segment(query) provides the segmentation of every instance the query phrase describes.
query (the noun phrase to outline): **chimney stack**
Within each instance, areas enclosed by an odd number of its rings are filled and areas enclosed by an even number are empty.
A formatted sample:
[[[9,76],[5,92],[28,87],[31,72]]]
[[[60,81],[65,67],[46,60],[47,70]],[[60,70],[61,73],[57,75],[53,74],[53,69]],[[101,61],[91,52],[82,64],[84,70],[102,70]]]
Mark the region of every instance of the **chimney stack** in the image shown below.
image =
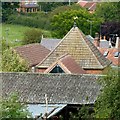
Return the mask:
[[[104,40],[106,40],[106,36],[104,36]]]
[[[95,33],[94,45],[97,47],[101,46],[100,45],[100,43],[99,34],[97,33]]]
[[[120,43],[120,40],[118,36],[117,35],[116,40],[115,48],[119,48],[120,46],[119,47]]]

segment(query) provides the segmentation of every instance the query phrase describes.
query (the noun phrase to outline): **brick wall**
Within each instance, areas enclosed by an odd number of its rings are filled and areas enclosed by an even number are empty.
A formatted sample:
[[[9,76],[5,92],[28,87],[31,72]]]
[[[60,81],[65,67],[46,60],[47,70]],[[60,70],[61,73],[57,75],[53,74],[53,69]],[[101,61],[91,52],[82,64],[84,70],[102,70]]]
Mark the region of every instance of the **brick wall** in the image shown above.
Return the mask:
[[[48,68],[37,68],[36,67],[35,72],[44,73],[44,71]]]

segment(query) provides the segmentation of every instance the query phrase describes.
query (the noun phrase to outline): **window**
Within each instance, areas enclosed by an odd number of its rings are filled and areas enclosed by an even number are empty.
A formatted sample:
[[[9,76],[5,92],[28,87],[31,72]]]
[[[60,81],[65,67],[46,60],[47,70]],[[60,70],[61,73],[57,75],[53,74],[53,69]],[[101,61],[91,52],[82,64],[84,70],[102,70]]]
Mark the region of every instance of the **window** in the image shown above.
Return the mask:
[[[103,57],[107,57],[107,56],[109,52],[110,51],[105,51],[103,55],[105,56]]]
[[[59,65],[57,65],[49,72],[52,73],[65,73]]]
[[[114,55],[114,57],[118,57],[120,52],[115,52]]]

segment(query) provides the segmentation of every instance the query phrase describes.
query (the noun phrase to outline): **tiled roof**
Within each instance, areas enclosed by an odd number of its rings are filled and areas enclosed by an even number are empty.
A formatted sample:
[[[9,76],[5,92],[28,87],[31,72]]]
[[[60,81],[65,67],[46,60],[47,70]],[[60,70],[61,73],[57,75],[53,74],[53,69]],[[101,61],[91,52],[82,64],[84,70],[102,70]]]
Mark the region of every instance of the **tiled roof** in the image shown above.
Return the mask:
[[[94,11],[96,8],[96,2],[90,1],[79,1],[78,4],[82,7],[86,8],[91,11]]]
[[[94,38],[90,35],[86,35],[86,38],[92,42],[94,41]]]
[[[84,7],[87,3],[87,1],[79,1],[78,4],[82,7]]]
[[[58,39],[48,38],[44,38],[42,39],[40,44],[42,45],[51,51],[56,47],[61,40],[62,39]]]
[[[94,103],[100,91],[101,87],[98,83],[97,81],[100,76],[94,75],[81,75],[61,74],[47,74],[29,73],[0,73],[0,79],[2,74],[2,95],[4,97],[2,98],[7,97],[12,93],[17,92],[19,93],[19,98],[21,102],[32,103],[45,103],[45,94],[47,94],[48,98],[49,104],[56,104],[54,103],[61,104],[63,103],[68,104],[87,104]]]
[[[109,62],[99,51],[93,44],[93,43],[88,40],[84,34],[80,31],[78,27],[73,27],[67,34],[59,43],[54,50],[50,52],[42,62],[37,65],[37,67],[41,67],[40,66],[44,67],[48,67],[54,62],[61,56],[67,53],[72,56],[72,57],[77,63],[79,65],[83,68],[86,69],[103,69],[110,64],[110,60]]]
[[[32,4],[28,3],[30,4],[23,4],[19,7],[30,8],[36,8],[40,6],[38,4],[30,3]]]
[[[90,11],[94,11],[96,8],[96,3],[93,3],[89,8],[88,10]]]
[[[88,8],[88,10],[95,5],[97,4],[94,2],[87,2],[87,4],[83,7]]]
[[[82,69],[75,61],[70,55],[65,55],[61,57],[56,61],[54,61],[56,62],[52,64],[45,72],[45,73],[49,73],[55,66],[56,68],[56,65],[58,65],[62,68],[65,73],[72,74],[85,74],[86,73],[85,70]]]
[[[34,43],[36,44],[30,44],[18,47],[14,48],[14,49],[23,59],[27,60],[27,61],[29,64],[29,66],[33,66],[36,65],[41,61],[48,55],[50,51],[46,48],[38,43]]]
[[[116,66],[120,66],[120,51],[116,48],[98,48],[103,55],[105,52],[108,52],[108,55],[105,57],[108,59],[112,62],[112,64]],[[117,57],[114,56],[116,52],[119,52],[119,56]]]

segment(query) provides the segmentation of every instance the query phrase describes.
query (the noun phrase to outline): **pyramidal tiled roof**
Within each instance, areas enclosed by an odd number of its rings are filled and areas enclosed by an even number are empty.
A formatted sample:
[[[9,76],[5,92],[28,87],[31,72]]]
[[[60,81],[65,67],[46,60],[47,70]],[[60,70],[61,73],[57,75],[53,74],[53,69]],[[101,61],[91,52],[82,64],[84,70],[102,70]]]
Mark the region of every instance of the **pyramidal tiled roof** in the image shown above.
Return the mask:
[[[73,27],[60,42],[53,51],[50,52],[42,62],[37,65],[37,67],[48,67],[54,62],[61,56],[67,53],[73,57],[73,58],[82,68],[87,69],[103,69],[110,64],[110,61],[103,56],[99,51],[86,37],[82,32],[83,31],[80,31],[78,27]]]

